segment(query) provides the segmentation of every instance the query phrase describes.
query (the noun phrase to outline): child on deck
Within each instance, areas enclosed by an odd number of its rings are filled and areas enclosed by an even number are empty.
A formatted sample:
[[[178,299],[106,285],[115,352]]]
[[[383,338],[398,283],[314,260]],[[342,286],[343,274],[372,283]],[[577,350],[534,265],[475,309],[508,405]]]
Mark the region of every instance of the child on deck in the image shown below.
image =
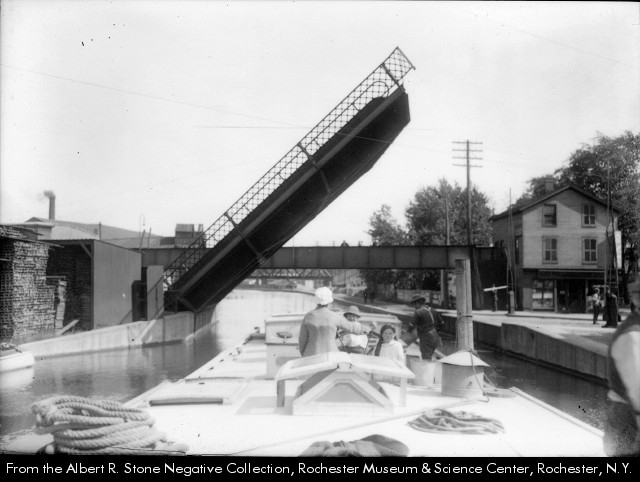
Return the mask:
[[[381,327],[380,336],[374,352],[374,356],[386,357],[398,361],[400,364],[405,365],[405,355],[402,343],[397,340],[393,326],[386,324]],[[399,378],[380,375],[374,375],[373,380],[397,384],[401,382]]]

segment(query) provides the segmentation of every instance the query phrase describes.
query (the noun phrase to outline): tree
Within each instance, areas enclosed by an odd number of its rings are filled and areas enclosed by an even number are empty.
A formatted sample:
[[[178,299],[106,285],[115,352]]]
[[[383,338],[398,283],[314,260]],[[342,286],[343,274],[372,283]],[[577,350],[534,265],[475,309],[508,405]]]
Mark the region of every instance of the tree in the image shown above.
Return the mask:
[[[371,236],[371,243],[375,246],[383,246],[402,245],[407,244],[408,237],[406,232],[391,214],[389,205],[383,204],[380,208],[372,214],[369,220],[370,228],[367,233]],[[374,291],[377,284],[391,284],[396,285],[397,279],[397,270],[366,269],[359,271],[369,290],[373,287]]]
[[[529,179],[527,190],[517,199],[513,205],[514,208],[519,207],[535,199],[543,196],[546,192],[546,185],[548,180],[553,180],[554,184],[558,187],[558,179],[552,174],[544,176],[536,177]]]
[[[406,243],[407,239],[407,233],[401,228],[399,224],[391,214],[389,205],[383,204],[379,210],[375,211],[369,219],[369,223],[371,227],[368,232],[372,240],[372,245],[376,246],[393,245],[401,245]]]
[[[445,245],[447,238],[447,218],[449,225],[449,244],[456,245],[462,245],[467,244],[467,191],[462,189],[456,182],[452,187],[445,179],[440,179],[437,186],[431,186],[418,190],[405,213],[408,220],[409,235],[413,244],[422,245]],[[472,212],[472,239],[475,244],[489,244],[492,239],[489,218],[494,212],[488,207],[488,197],[473,187],[471,194]],[[447,202],[449,206],[447,216]]]
[[[607,199],[609,189],[611,194],[610,201],[620,212],[618,227],[622,235],[622,245],[630,247],[624,254],[628,270],[635,270],[640,252],[640,135],[627,131],[620,136],[613,138],[598,133],[597,142],[592,146],[585,145],[571,155],[566,165],[557,171],[559,181],[564,185],[571,183],[577,185],[603,199]]]

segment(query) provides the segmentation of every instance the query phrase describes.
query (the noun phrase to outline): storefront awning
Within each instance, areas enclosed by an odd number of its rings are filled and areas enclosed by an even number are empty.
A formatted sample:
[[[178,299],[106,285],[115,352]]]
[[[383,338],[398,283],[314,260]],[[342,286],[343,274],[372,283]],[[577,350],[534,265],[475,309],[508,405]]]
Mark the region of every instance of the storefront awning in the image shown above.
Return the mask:
[[[597,280],[604,280],[604,270],[538,270],[537,275],[538,279],[574,279]],[[611,276],[610,272],[609,276]]]

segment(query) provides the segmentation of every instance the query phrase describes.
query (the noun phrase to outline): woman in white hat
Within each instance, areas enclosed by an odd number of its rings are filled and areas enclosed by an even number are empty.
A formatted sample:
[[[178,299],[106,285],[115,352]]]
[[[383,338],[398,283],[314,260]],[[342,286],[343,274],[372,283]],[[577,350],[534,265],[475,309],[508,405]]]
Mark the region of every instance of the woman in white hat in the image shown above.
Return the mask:
[[[358,335],[366,332],[366,329],[361,326],[357,321],[349,321],[343,316],[330,310],[328,306],[333,302],[332,291],[327,287],[321,287],[316,290],[315,295],[317,304],[316,308],[305,315],[301,325],[299,339],[299,351],[303,357],[329,352],[339,351],[336,341],[336,335],[338,328]]]

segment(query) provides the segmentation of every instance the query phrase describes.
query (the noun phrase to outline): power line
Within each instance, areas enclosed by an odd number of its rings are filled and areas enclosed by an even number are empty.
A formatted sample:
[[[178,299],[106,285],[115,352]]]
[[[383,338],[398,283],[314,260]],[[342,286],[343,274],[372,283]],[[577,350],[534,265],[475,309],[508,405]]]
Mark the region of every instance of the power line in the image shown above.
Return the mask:
[[[487,16],[481,16],[474,12],[472,12],[456,6],[455,11],[459,11],[472,16],[476,19],[484,20],[496,24],[502,27],[508,28],[533,37],[537,39],[585,54],[615,63],[627,66],[628,67],[636,67],[628,63],[602,55],[571,45],[522,29],[506,23],[500,20],[495,20]],[[449,10],[454,11],[454,9],[445,7]]]
[[[117,88],[99,84],[51,74],[33,70],[22,68],[0,63],[0,66],[12,69],[31,73],[43,76],[99,88],[103,89],[162,101],[182,105],[213,111],[259,120],[279,123],[297,128],[298,126],[289,122],[274,120],[252,115],[235,112],[220,108],[166,98],[129,90]]]
[[[467,221],[468,225],[467,230],[467,245],[473,245],[472,235],[471,212],[471,192],[470,169],[472,167],[483,167],[478,165],[471,165],[469,160],[481,160],[481,158],[475,157],[471,157],[470,153],[479,152],[483,152],[480,150],[476,150],[469,148],[473,145],[481,145],[483,142],[473,142],[468,140],[466,141],[453,141],[454,144],[465,144],[465,149],[453,149],[453,151],[461,151],[466,153],[465,157],[455,156],[453,157],[457,159],[466,159],[466,165],[458,164],[452,164],[455,166],[467,167]]]

